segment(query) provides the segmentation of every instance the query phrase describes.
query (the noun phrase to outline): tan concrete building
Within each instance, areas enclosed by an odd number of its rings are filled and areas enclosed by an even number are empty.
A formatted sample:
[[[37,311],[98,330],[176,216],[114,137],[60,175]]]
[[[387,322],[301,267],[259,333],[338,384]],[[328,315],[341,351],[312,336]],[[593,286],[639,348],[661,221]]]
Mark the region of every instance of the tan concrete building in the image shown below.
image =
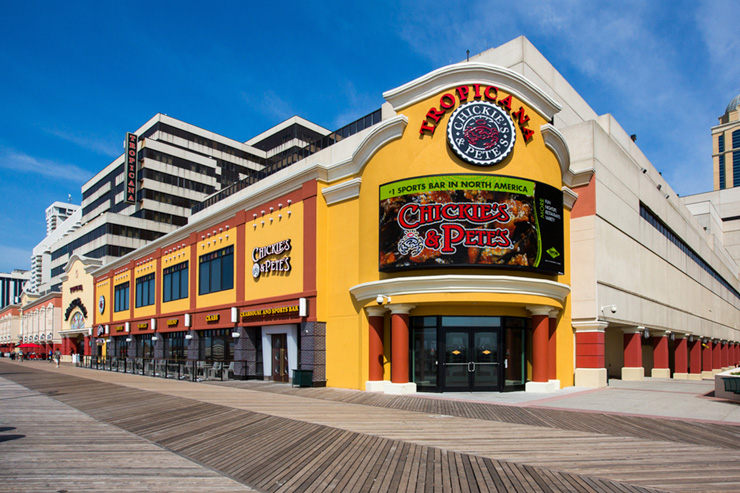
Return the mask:
[[[104,341],[108,331],[107,325],[97,328],[93,326],[94,314],[97,309],[101,313],[105,307],[106,299],[95,300],[93,278],[90,272],[98,268],[103,264],[101,260],[73,255],[66,266],[64,274],[60,278],[61,282],[61,303],[64,313],[60,331],[63,359],[68,361],[72,359],[71,354],[84,354],[86,345],[91,349],[90,354],[102,354],[96,349],[104,347]]]
[[[714,185],[714,190],[721,190],[740,186],[740,95],[737,95],[728,105],[723,115],[719,117],[719,125],[712,128],[713,155]]]

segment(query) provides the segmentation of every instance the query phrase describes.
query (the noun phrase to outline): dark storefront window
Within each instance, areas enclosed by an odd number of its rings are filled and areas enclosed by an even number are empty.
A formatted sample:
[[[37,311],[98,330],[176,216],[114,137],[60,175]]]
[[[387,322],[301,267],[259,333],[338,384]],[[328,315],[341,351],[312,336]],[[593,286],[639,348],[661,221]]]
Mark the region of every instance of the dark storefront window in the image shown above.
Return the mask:
[[[114,312],[118,312],[130,309],[129,308],[129,282],[126,282],[115,286],[114,303]]]
[[[186,261],[164,269],[163,274],[163,301],[166,302],[187,298],[188,294],[188,261]]]
[[[214,252],[201,256],[199,260],[199,294],[201,295],[231,289],[233,288],[234,280],[234,260],[233,255],[234,247],[230,246]]]
[[[143,276],[136,279],[136,300],[135,307],[140,307],[153,305],[155,302],[155,276],[153,273],[148,275]]]
[[[153,358],[153,343],[151,334],[137,336],[140,350],[138,355],[142,358],[149,359]]]
[[[165,358],[171,360],[183,360],[187,359],[187,348],[185,336],[186,331],[179,332],[167,333],[165,336]]]
[[[200,334],[200,355],[199,359],[211,361],[229,361],[233,360],[234,348],[234,341],[230,334],[230,329],[213,329],[204,331]]]

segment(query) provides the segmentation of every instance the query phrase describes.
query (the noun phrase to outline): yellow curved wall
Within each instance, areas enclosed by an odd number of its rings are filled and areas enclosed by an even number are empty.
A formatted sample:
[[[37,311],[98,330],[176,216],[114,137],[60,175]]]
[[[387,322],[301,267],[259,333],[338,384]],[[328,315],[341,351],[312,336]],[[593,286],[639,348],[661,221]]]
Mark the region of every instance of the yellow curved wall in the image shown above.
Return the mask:
[[[500,163],[491,167],[475,166],[464,162],[454,155],[447,144],[446,127],[452,109],[440,120],[434,135],[420,135],[419,128],[430,108],[439,106],[440,99],[447,89],[401,111],[409,122],[401,138],[390,142],[376,152],[361,172],[360,197],[326,206],[325,216],[319,213],[319,229],[325,233],[326,250],[319,246],[319,283],[326,295],[327,349],[327,386],[363,389],[368,376],[368,322],[362,306],[348,293],[351,287],[361,283],[407,276],[462,274],[501,275],[538,278],[570,284],[569,268],[570,262],[569,211],[563,210],[565,275],[558,276],[527,273],[513,270],[482,268],[448,269],[425,269],[411,272],[383,273],[378,271],[379,235],[379,187],[387,182],[425,175],[461,173],[504,175],[539,181],[560,189],[563,185],[560,166],[554,154],[546,147],[539,128],[549,122],[513,94],[512,110],[523,106],[530,119],[526,127],[535,133],[526,143],[518,126],[514,150]],[[394,297],[393,303],[421,304],[410,315],[435,314],[502,315],[529,316],[524,307],[530,304],[562,305],[559,300],[546,300],[541,297],[520,295],[494,295],[473,293],[465,295],[413,295]],[[558,376],[563,386],[573,385],[573,338],[570,322],[569,299],[558,319]],[[505,90],[499,90],[499,99],[509,95]],[[390,334],[386,333],[386,354],[389,348]],[[391,375],[386,365],[386,379]]]

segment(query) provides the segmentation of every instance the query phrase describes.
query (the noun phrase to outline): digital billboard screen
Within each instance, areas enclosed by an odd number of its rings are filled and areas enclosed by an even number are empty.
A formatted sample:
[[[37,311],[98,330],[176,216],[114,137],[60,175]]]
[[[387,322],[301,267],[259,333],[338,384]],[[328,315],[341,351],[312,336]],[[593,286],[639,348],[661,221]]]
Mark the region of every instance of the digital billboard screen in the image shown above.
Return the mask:
[[[564,270],[563,207],[561,190],[541,182],[500,175],[456,174],[415,177],[380,185],[379,256],[379,270],[384,272],[422,268],[467,267],[493,267],[536,271],[552,274],[562,274]]]

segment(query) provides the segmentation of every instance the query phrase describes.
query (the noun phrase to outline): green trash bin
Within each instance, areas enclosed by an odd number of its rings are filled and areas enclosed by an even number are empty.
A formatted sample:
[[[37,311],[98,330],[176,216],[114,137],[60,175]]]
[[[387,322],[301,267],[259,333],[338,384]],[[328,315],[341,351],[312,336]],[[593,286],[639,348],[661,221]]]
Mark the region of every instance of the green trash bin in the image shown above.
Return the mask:
[[[293,386],[306,387],[312,387],[312,378],[313,370],[295,369],[293,375]]]

